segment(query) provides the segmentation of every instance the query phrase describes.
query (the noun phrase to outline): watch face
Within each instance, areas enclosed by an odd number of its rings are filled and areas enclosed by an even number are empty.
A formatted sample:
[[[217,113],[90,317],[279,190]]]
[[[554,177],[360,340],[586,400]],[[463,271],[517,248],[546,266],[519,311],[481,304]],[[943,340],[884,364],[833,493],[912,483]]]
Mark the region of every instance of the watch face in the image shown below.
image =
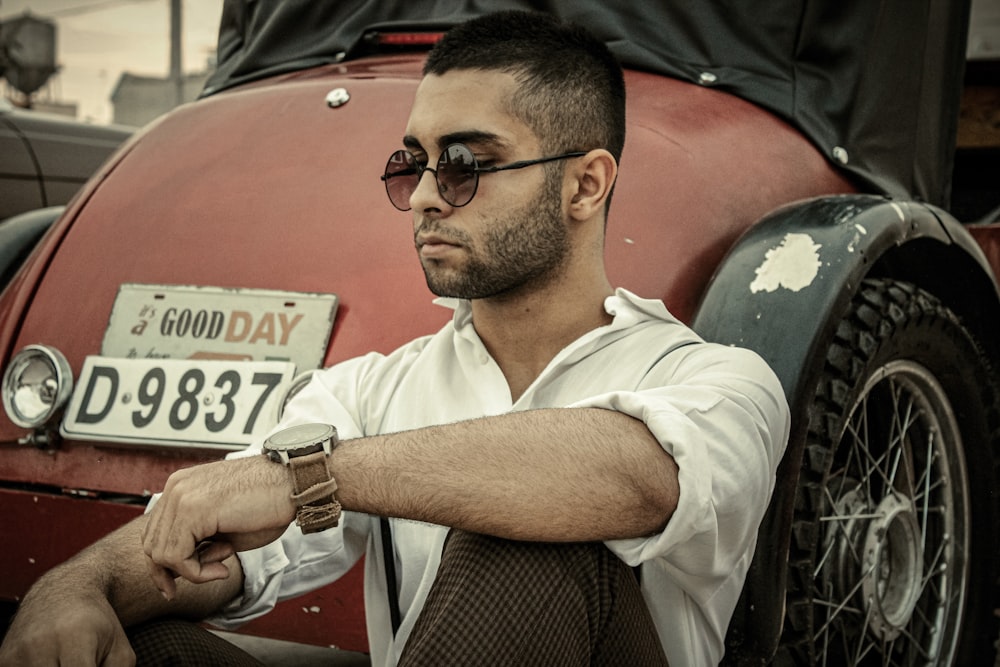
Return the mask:
[[[270,436],[265,443],[265,449],[285,449],[296,448],[321,443],[333,437],[337,431],[332,425],[317,423],[310,423],[293,426],[282,430]]]

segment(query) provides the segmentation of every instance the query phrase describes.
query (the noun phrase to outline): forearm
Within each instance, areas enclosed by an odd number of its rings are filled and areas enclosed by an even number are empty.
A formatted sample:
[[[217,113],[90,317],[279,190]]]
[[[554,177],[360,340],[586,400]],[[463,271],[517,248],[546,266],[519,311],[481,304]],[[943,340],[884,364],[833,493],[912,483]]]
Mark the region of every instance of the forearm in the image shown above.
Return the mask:
[[[242,588],[242,574],[238,559],[232,558],[226,561],[231,573],[227,579],[203,584],[191,584],[182,580],[178,582],[178,592],[175,599],[167,601],[155,586],[150,578],[142,546],[141,534],[146,522],[146,516],[142,516],[114,531],[47,574],[29,595],[43,595],[48,599],[47,604],[58,604],[59,597],[82,593],[104,596],[108,601],[125,627],[150,619],[166,615],[196,619],[201,619],[217,610],[238,595]]]
[[[24,597],[0,647],[0,665],[132,664],[135,658],[123,628],[151,618],[167,615],[201,619],[237,594],[243,578],[237,564],[227,581],[204,585],[180,584],[177,598],[169,604],[155,587],[149,575],[140,537],[147,517],[140,517],[94,544],[40,578]]]
[[[334,453],[333,467],[339,484],[338,496],[346,508],[419,520],[515,539],[554,541],[585,541],[641,536],[661,530],[676,506],[678,494],[676,466],[641,422],[618,412],[596,409],[549,409],[524,412],[345,442]]]
[[[516,413],[343,442],[333,452],[331,464],[338,486],[336,496],[346,510],[413,519],[511,539],[542,541],[587,541],[646,536],[663,528],[674,511],[679,495],[676,466],[642,422],[619,412],[597,409],[549,409]],[[260,455],[187,468],[171,475],[145,529],[133,527],[115,539],[139,541],[150,558],[149,577],[166,598],[177,598],[177,607],[164,607],[138,575],[104,584],[126,622],[163,609],[202,617],[238,594],[240,577],[220,566],[219,559],[234,552],[265,545],[280,537],[295,516],[291,479],[285,468]],[[174,573],[200,585],[175,591]],[[207,539],[212,543],[204,553],[197,546]],[[129,606],[127,599],[143,601],[141,605]],[[209,582],[221,580],[219,589]]]

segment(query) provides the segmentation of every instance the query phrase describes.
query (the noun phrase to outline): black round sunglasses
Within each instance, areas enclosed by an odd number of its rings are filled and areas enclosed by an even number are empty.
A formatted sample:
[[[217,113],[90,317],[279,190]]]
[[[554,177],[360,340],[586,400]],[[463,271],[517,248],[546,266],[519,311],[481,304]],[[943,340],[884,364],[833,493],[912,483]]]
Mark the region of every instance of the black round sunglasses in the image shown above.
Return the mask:
[[[471,149],[464,144],[455,143],[447,146],[442,152],[434,169],[422,164],[408,150],[398,150],[389,157],[384,173],[380,178],[385,184],[387,194],[393,206],[402,211],[410,210],[409,200],[426,170],[434,174],[440,196],[452,207],[466,206],[476,194],[480,174],[519,169],[537,164],[584,156],[586,151],[577,151],[535,159],[519,161],[500,166],[480,167]]]

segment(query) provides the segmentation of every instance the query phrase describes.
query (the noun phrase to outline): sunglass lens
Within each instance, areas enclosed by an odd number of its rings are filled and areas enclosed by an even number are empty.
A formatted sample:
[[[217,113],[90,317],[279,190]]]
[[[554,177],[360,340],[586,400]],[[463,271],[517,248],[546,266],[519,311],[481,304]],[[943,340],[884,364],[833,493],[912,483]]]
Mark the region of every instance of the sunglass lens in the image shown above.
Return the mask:
[[[412,194],[416,188],[419,180],[417,165],[415,160],[409,152],[404,150],[398,150],[391,155],[385,167],[384,179],[387,193],[391,203],[398,209],[404,211],[409,210],[410,206],[409,201]]]
[[[439,190],[443,199],[453,206],[460,207],[469,203],[475,194],[478,184],[477,164],[474,155],[467,146],[460,144],[452,144],[445,149],[440,156],[437,168],[437,178]]]

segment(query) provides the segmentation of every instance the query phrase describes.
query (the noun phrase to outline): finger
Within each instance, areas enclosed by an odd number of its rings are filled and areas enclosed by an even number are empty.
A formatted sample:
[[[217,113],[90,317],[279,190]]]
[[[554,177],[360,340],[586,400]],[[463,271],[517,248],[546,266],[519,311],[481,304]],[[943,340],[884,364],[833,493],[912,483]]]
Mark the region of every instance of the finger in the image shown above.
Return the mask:
[[[172,599],[176,591],[176,578],[182,578],[193,583],[203,583],[228,577],[228,570],[222,563],[215,561],[202,563],[196,550],[190,557],[180,559],[163,557],[156,554],[147,557],[147,565],[148,571],[155,585],[168,600]]]
[[[191,530],[201,531],[205,528],[196,524],[189,527],[190,521],[181,521],[177,518],[191,513],[182,511],[166,489],[164,495],[150,513],[143,535],[143,550],[152,563],[173,576],[168,579],[163,572],[155,568],[151,568],[150,573],[158,588],[166,595],[172,595],[174,587],[173,577],[179,576],[196,583],[202,583],[218,577],[217,573],[211,571],[205,579],[197,551],[197,546],[204,537]]]
[[[199,557],[203,568],[208,564],[222,562],[227,558],[235,554],[235,550],[231,542],[224,540],[212,540],[201,543],[198,548]]]
[[[176,594],[175,574],[171,571],[158,564],[147,554],[145,559],[148,573],[154,584],[166,600],[173,600]]]
[[[230,572],[228,568],[222,561],[234,554],[235,550],[229,541],[221,540],[207,540],[200,543],[197,548],[195,557],[198,562],[198,582],[204,582],[228,578]]]
[[[175,573],[162,566],[154,557],[157,542],[158,526],[160,525],[165,503],[161,501],[155,505],[149,515],[141,533],[142,549],[145,555],[145,561],[148,573],[155,586],[168,601],[174,599],[176,592]]]
[[[212,581],[220,580],[228,578],[230,574],[228,567],[221,562],[211,562],[213,563],[202,564],[196,579],[187,579],[195,583],[206,583]]]
[[[172,600],[176,593],[176,578],[182,578],[193,583],[201,583],[228,578],[230,570],[220,561],[233,553],[233,548],[223,543],[215,546],[206,541],[190,556],[179,561],[161,561],[154,556],[148,558],[150,576],[166,599]],[[208,552],[208,558],[203,558],[204,552]]]
[[[208,583],[206,582],[227,578],[229,575],[229,570],[223,563],[215,561],[207,562],[203,562],[200,558],[200,553],[196,553],[182,562],[177,569],[177,574],[181,577],[193,583]]]

